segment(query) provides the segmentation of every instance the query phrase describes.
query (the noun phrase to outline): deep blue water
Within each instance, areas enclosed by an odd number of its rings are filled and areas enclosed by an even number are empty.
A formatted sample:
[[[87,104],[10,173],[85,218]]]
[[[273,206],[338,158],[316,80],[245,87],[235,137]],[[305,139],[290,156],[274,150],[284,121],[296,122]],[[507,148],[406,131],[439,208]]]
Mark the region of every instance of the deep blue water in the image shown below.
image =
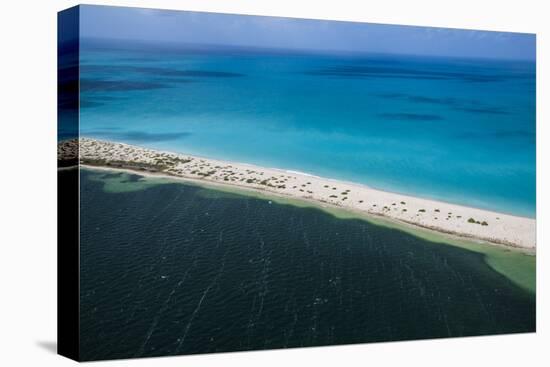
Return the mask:
[[[384,55],[318,54],[252,49],[133,44],[83,40],[81,44],[81,120],[81,135],[222,159],[302,171],[328,177],[359,182],[375,187],[527,216],[535,217],[535,64],[528,62],[434,58]]]
[[[535,332],[536,303],[534,294],[520,288],[488,266],[482,254],[452,246],[430,242],[397,230],[379,226],[358,219],[339,219],[318,209],[298,207],[176,183],[143,186],[142,190],[132,191],[140,176],[80,170],[80,320],[80,358],[89,360],[327,345],[526,332]],[[126,192],[105,192],[105,181],[119,181]],[[60,180],[69,179],[79,171],[61,171]]]

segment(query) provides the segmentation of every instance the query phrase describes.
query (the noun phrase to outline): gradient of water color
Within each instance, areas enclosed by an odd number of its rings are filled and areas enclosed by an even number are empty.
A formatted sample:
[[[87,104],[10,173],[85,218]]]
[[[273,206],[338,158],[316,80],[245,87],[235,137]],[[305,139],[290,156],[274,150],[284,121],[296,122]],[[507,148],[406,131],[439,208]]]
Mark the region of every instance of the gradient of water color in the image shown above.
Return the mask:
[[[215,158],[307,172],[312,174],[362,183],[378,188],[531,217],[535,216],[535,62],[366,54],[333,54],[196,45],[187,46],[94,40],[82,40],[81,45],[81,105],[81,135]]]

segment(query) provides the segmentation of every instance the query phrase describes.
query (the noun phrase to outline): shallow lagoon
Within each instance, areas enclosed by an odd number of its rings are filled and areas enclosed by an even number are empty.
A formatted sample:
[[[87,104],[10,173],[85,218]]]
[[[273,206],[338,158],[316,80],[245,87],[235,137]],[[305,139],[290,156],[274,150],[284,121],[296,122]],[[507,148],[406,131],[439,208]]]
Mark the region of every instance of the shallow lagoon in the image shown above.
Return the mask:
[[[210,189],[161,179],[144,179],[136,175],[90,170],[81,170],[81,305],[82,349],[84,359],[94,359],[274,348],[535,331],[534,257],[485,245],[466,242],[450,245],[441,243],[441,237],[412,233],[337,212],[330,212],[268,198]]]

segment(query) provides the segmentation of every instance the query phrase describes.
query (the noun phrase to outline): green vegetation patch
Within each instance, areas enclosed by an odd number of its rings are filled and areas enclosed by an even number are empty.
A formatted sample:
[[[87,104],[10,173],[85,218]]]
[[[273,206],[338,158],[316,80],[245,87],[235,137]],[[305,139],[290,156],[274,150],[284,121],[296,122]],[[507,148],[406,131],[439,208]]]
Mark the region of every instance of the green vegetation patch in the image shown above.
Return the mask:
[[[103,183],[103,191],[110,193],[116,193],[140,191],[161,184],[173,183],[175,181],[168,178],[142,176],[121,171],[111,170],[113,171],[85,168],[81,167],[81,169],[90,171],[89,179],[93,181],[98,181]]]

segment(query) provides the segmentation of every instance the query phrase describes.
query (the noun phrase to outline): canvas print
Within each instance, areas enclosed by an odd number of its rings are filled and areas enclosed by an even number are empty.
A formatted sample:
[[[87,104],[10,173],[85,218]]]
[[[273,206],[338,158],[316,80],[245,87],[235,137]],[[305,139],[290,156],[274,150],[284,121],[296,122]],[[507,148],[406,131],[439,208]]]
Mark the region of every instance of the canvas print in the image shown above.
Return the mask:
[[[58,74],[59,280],[59,353],[78,360],[129,358],[535,332],[536,316],[536,202],[535,35],[503,32],[86,5],[59,12]]]

